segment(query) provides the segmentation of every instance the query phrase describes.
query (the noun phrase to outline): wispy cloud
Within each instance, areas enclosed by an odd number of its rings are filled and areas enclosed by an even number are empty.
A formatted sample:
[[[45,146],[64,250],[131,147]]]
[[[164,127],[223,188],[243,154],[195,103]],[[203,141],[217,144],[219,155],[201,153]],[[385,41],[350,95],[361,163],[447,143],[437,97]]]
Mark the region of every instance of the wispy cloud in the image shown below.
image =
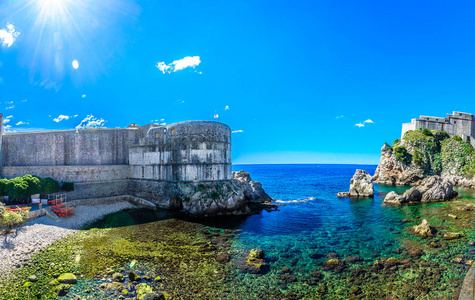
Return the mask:
[[[13,115],[10,115],[6,117],[6,119],[10,119],[13,118]]]
[[[101,118],[97,118],[92,115],[89,115],[81,121],[80,124],[76,126],[76,129],[82,129],[99,128],[103,128],[106,126],[104,126],[106,122],[105,120]]]
[[[27,125],[30,123],[26,122],[20,121],[15,124],[17,126],[23,125]]]
[[[12,133],[16,132],[15,130],[11,129],[12,127],[11,125],[8,125],[4,126],[4,129],[5,133]]]
[[[234,130],[236,131],[232,131],[232,133],[243,133],[243,130]]]
[[[225,108],[225,110],[229,110],[230,109],[228,105],[226,105]]]
[[[6,117],[3,121],[3,124],[8,124],[6,123],[10,122],[11,119],[7,118]]]
[[[11,47],[16,40],[16,39],[20,34],[20,32],[17,32],[13,24],[7,23],[6,28],[0,29],[0,40],[2,44],[2,46],[7,47]]]
[[[372,119],[368,119],[363,122],[361,122],[354,125],[358,127],[361,127],[359,128],[364,127],[365,127],[366,124],[374,124],[374,121],[370,120]]]
[[[340,115],[335,117],[337,118],[335,119],[340,119],[344,117],[344,115]]]
[[[176,72],[184,69],[189,67],[194,68],[199,65],[201,61],[199,56],[188,56],[181,59],[173,61],[172,63],[168,64],[164,62],[158,62],[156,66],[163,74],[168,73]]]
[[[15,107],[15,105],[11,105],[11,106],[4,108],[7,110],[14,109]]]
[[[54,122],[58,122],[57,123],[62,121],[63,120],[67,120],[71,118],[70,116],[66,115],[59,115],[58,117],[53,119]]]

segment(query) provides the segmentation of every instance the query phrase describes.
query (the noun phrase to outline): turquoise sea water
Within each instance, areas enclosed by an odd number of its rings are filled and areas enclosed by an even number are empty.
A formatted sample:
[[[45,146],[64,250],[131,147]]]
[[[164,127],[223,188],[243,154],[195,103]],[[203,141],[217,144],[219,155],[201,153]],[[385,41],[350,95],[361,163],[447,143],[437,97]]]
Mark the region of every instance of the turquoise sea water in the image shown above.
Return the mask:
[[[228,229],[236,233],[230,247],[231,260],[226,266],[231,279],[224,284],[226,292],[222,299],[351,299],[384,299],[393,293],[401,299],[456,299],[468,266],[464,263],[474,259],[474,248],[466,243],[474,240],[473,211],[458,210],[457,205],[472,204],[474,191],[461,191],[460,199],[444,203],[421,204],[396,207],[383,205],[384,194],[390,191],[403,192],[407,187],[375,185],[376,195],[371,199],[338,198],[335,193],[348,190],[351,178],[356,169],[363,169],[372,175],[376,169],[376,165],[234,165],[233,170],[243,170],[250,173],[253,180],[261,182],[266,191],[278,205],[278,211],[262,211],[254,215],[243,217],[229,217],[201,220],[190,220],[213,230],[224,231]],[[153,213],[140,211],[128,211],[97,223],[92,227],[112,227],[128,225],[151,222],[155,220],[184,217],[161,211]],[[264,250],[268,268],[261,274],[249,274],[238,267],[251,248],[259,248]],[[439,231],[433,238],[420,239],[410,232],[411,227],[421,222],[425,218]],[[336,271],[325,269],[324,262],[336,257],[345,262],[345,269]],[[458,232],[462,234],[461,240],[445,241],[442,237],[444,232]],[[397,262],[380,268],[373,267],[389,258]],[[457,215],[458,219],[448,218],[448,213]],[[454,263],[454,258],[460,258],[463,263]],[[320,272],[320,276],[315,276],[316,271]],[[351,262],[352,257],[359,258]]]

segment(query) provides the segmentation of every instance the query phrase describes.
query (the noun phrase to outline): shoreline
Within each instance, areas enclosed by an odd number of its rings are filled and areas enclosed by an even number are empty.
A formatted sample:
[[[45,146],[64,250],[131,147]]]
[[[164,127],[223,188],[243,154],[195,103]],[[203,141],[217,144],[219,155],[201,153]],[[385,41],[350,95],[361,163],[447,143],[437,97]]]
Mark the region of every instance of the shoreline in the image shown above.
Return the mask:
[[[66,218],[62,218],[58,223],[47,216],[43,216],[26,222],[20,226],[15,228],[16,232],[14,233],[1,236],[2,240],[0,246],[0,271],[0,280],[7,278],[13,270],[18,269],[28,264],[32,256],[44,249],[56,241],[66,237],[79,231],[85,225],[100,219],[108,214],[127,209],[137,207],[127,202],[118,202],[113,204],[81,205],[75,207],[75,214]]]

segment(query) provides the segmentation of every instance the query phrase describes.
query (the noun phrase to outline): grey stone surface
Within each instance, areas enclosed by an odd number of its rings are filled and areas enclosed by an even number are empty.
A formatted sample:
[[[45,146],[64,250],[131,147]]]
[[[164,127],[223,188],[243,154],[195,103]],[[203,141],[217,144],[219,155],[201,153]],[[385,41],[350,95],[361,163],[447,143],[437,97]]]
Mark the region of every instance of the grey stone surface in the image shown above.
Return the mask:
[[[397,205],[410,203],[425,202],[432,202],[445,201],[450,200],[457,196],[457,192],[453,190],[453,184],[449,181],[444,179],[437,175],[425,178],[418,186],[409,189],[405,191],[403,195],[399,195],[394,192],[391,192],[387,194],[383,202],[386,204],[393,204]]]
[[[247,201],[257,203],[261,203],[265,202],[272,201],[271,197],[263,190],[261,182],[253,181],[248,172],[241,171],[233,172],[233,180],[236,185],[242,189],[245,197]]]

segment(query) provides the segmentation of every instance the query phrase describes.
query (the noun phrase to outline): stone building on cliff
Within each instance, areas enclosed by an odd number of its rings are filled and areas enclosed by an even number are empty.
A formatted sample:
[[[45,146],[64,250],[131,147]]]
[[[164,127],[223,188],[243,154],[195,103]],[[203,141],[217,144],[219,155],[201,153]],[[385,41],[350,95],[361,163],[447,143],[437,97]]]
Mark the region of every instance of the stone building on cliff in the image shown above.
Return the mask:
[[[67,195],[69,200],[120,197],[134,197],[152,202],[159,207],[181,209],[192,215],[202,216],[246,213],[248,209],[242,188],[233,178],[231,167],[231,129],[226,125],[218,122],[206,121],[187,121],[164,126],[153,124],[138,126],[133,124],[126,128],[65,130],[13,133],[3,133],[3,117],[0,113],[1,138],[0,143],[0,173],[3,178],[11,178],[28,174],[44,177],[50,177],[58,181],[74,182],[75,190]]]
[[[455,112],[454,110],[453,114],[447,114],[447,118],[439,117],[424,116],[422,115],[416,119],[412,119],[410,123],[403,123],[402,128],[401,140],[407,131],[411,130],[424,129],[444,131],[448,133],[451,136],[460,136],[465,142],[469,142],[473,145],[475,145],[475,116],[471,114],[462,112]]]

